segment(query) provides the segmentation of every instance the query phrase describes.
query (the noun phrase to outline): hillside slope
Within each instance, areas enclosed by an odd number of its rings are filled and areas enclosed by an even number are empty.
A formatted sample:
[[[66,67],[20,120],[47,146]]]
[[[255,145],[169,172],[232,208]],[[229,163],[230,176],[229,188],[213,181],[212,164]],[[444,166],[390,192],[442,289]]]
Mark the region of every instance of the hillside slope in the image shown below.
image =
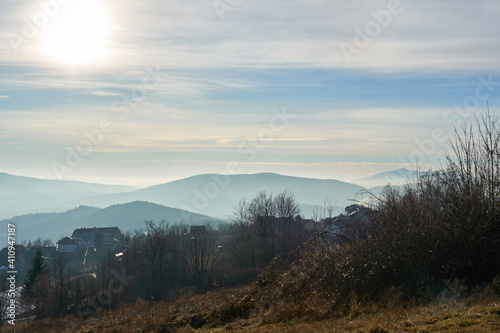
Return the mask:
[[[286,189],[292,190],[295,194],[299,203],[305,205],[322,205],[327,198],[335,206],[344,207],[364,188],[354,184],[333,180],[294,177],[268,173],[261,173],[259,174],[224,175],[213,174],[199,175],[131,192],[100,196],[85,202],[86,205],[99,206],[141,200],[217,217],[226,217],[232,214],[235,207],[242,198],[251,199],[260,191],[276,193]]]
[[[83,206],[61,213],[44,213],[24,215],[1,221],[0,225],[4,225],[9,222],[15,223],[17,227],[16,233],[18,242],[25,240],[33,240],[39,237],[52,239],[55,242],[63,236],[71,236],[74,229],[84,227],[105,227],[116,226],[123,231],[139,229],[144,227],[144,220],[150,220],[159,221],[164,219],[173,224],[202,224],[208,222],[217,223],[219,221],[211,217],[159,205],[147,202],[133,202],[125,204],[115,205],[102,209],[93,207]],[[0,239],[0,248],[5,246],[6,239]]]
[[[109,185],[82,182],[59,180],[50,180],[11,175],[6,173],[0,173],[0,219],[9,218],[16,215],[22,215],[31,213],[52,212],[62,212],[82,204],[79,202],[85,198],[98,196],[106,194],[126,192],[137,189],[131,186]]]

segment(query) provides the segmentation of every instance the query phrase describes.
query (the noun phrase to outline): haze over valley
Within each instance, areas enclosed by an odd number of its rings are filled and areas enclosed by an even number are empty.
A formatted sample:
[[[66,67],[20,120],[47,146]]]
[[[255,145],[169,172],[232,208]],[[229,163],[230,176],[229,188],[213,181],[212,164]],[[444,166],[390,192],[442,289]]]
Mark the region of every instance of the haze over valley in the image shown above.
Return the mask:
[[[20,241],[34,239],[38,237],[49,238],[55,242],[76,228],[85,227],[94,227],[117,226],[125,232],[143,228],[145,220],[160,221],[164,219],[172,224],[183,223],[187,225],[201,224],[209,222],[215,224],[232,219],[236,207],[241,199],[249,200],[260,191],[275,193],[287,189],[294,191],[301,210],[301,217],[310,219],[315,215],[325,215],[325,201],[335,206],[335,213],[340,214],[346,206],[351,204],[356,200],[360,201],[368,195],[361,193],[365,188],[358,185],[342,181],[284,176],[270,173],[247,175],[220,175],[215,174],[199,175],[141,189],[129,186],[107,185],[70,181],[48,180],[10,175],[3,173],[0,177],[2,181],[1,194],[1,223],[14,222],[19,226]],[[404,182],[411,171],[405,169],[377,175],[365,180],[361,179],[360,183],[366,182],[372,185]],[[375,188],[375,195],[381,188]]]

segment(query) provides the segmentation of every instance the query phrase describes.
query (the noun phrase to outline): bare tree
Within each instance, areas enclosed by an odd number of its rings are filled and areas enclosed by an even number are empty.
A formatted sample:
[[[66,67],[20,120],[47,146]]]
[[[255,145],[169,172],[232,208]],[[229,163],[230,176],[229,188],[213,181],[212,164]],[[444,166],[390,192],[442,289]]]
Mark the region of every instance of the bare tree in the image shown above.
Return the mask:
[[[206,225],[202,227],[198,227],[199,232],[187,234],[186,244],[189,251],[188,266],[192,274],[194,282],[197,288],[203,289],[211,285],[210,282],[214,278],[218,263],[220,253],[217,241],[217,231],[209,225]]]
[[[300,210],[295,194],[291,190],[287,189],[278,193],[274,199],[275,207],[276,212],[275,213],[276,217],[281,218],[287,218],[291,216],[295,216],[299,214]]]
[[[225,243],[225,247],[239,267],[248,266],[266,266],[278,253],[286,253],[295,249],[302,239],[303,227],[301,220],[294,217],[301,212],[293,191],[285,190],[278,193],[276,197],[263,191],[260,192],[248,202],[242,200],[236,209],[235,216],[236,223],[232,230],[231,236]]]
[[[137,239],[143,252],[145,261],[142,266],[148,274],[148,279],[151,284],[149,289],[152,296],[156,298],[159,298],[163,297],[166,289],[165,281],[166,273],[166,264],[168,244],[166,230],[167,232],[168,225],[166,221],[162,221],[157,224],[150,220],[151,221],[145,221],[146,226],[146,230],[136,232]]]

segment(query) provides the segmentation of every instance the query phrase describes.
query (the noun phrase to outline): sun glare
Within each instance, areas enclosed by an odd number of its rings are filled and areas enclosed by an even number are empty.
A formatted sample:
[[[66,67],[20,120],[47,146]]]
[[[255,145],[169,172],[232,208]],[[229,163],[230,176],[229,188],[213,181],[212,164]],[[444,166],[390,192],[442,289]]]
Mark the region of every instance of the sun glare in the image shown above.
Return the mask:
[[[108,36],[109,24],[108,19],[103,8],[99,2],[91,0],[83,0],[73,2],[61,8],[60,12],[55,15],[49,25],[43,32],[43,51],[60,61],[73,64],[84,64],[100,60],[107,53],[106,46],[106,40]]]

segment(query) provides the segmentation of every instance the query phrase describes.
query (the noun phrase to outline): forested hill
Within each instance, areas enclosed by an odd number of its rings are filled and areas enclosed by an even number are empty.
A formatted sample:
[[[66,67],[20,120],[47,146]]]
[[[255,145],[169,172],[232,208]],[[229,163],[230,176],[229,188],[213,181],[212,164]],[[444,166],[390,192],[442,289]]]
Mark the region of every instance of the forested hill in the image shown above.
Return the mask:
[[[108,227],[115,226],[124,231],[144,228],[144,220],[152,220],[156,221],[165,220],[172,224],[204,224],[208,222],[218,223],[219,220],[203,215],[163,206],[147,202],[136,202],[111,206],[103,209],[99,208],[85,206],[81,206],[63,213],[45,213],[25,215],[2,221],[0,223],[14,222],[17,226],[18,243],[24,240],[33,240],[39,237],[51,239],[55,241],[64,236],[71,236],[74,229],[84,227]],[[6,244],[0,244],[1,248]]]

